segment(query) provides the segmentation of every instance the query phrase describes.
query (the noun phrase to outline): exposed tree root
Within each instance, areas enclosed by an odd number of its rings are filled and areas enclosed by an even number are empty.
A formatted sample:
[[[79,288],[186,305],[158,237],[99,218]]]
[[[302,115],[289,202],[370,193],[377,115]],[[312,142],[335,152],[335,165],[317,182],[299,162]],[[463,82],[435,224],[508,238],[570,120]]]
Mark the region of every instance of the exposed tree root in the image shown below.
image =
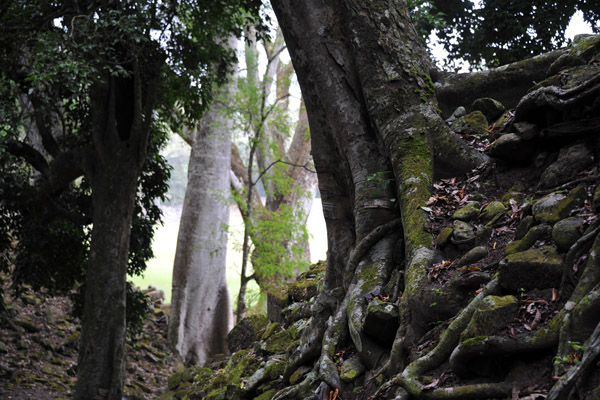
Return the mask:
[[[299,398],[309,398],[313,388],[319,378],[316,368],[308,374],[303,381],[296,385],[288,387],[276,393],[272,400],[281,400]]]
[[[544,195],[558,191],[567,189],[579,183],[586,182],[596,182],[600,179],[600,175],[593,175],[590,176],[579,178],[558,186],[554,187],[554,188],[536,191],[536,195]]]
[[[589,339],[586,343],[586,349],[580,363],[572,367],[554,386],[548,395],[547,400],[560,400],[570,398],[569,394],[574,385],[580,380],[584,379],[590,367],[600,354],[600,324],[599,322],[594,331]]]
[[[346,332],[347,316],[346,309],[354,287],[352,284],[345,298],[332,321],[328,325],[328,327],[324,335],[320,360],[319,361],[319,375],[321,379],[334,389],[341,389],[341,381],[335,365],[332,359],[335,354],[336,346],[347,338]]]
[[[449,400],[453,399],[462,400],[478,400],[492,398],[505,398],[511,394],[512,388],[512,384],[503,382],[499,383],[485,383],[444,388],[435,389],[427,391],[423,391],[419,388],[410,386],[414,382],[407,382],[403,377],[398,382],[407,389],[410,394],[420,399],[435,400]]]
[[[439,366],[448,358],[459,341],[460,336],[467,326],[471,319],[473,314],[479,307],[486,296],[497,293],[500,287],[497,279],[494,279],[463,309],[453,321],[441,337],[436,347],[431,351],[408,365],[402,373],[402,376],[406,379],[411,379],[415,380],[423,373]]]
[[[365,236],[351,253],[347,265],[344,280],[345,286],[348,286],[354,277],[354,274],[359,263],[376,243],[393,231],[398,230],[402,225],[402,221],[400,217],[383,225],[381,225],[372,230],[369,234]]]
[[[331,306],[334,300],[325,290],[322,290],[319,295],[313,307],[313,314],[308,327],[304,329],[301,337],[299,346],[290,357],[283,374],[283,379],[287,384],[292,373],[299,367],[317,357],[321,351],[322,341],[327,325],[327,320],[332,311]]]
[[[301,336],[301,343],[298,349],[292,354],[284,372],[283,377],[284,381],[288,383],[290,375],[299,367],[321,354],[327,353],[321,349],[324,342],[331,343],[331,351],[335,352],[335,347],[339,342],[339,336],[332,343],[333,337],[323,339],[327,328],[332,325],[327,321],[335,308],[334,299],[323,290],[317,299],[313,309],[313,316],[309,327],[303,331],[308,334]],[[346,270],[352,270],[352,275],[348,275],[356,279],[354,272],[358,264],[373,247],[391,232],[398,229],[401,225],[401,219],[396,219],[388,223],[378,227],[364,237],[352,253],[348,262]],[[347,304],[351,296],[355,295],[353,290],[348,290],[347,295],[344,301],[346,305],[338,308],[338,315],[334,321],[347,321],[347,316],[346,312]],[[326,368],[322,373],[327,376],[331,375],[334,382],[336,382],[335,376],[329,373],[330,368]],[[321,360],[324,365],[329,365],[327,359]]]
[[[560,288],[560,296],[563,297],[566,295],[568,287],[567,283],[575,283],[575,279],[572,272],[574,263],[578,256],[589,250],[588,243],[596,237],[600,231],[600,226],[597,226],[588,233],[577,240],[571,247],[567,253],[564,264],[564,270]],[[594,224],[596,225],[600,224],[600,220]]]
[[[513,123],[519,122],[525,120],[530,113],[539,113],[544,106],[552,108],[556,110],[565,110],[590,97],[595,98],[600,88],[600,75],[595,74],[593,77],[577,86],[569,89],[564,89],[554,86],[543,87],[533,91],[524,96],[516,107],[514,116]]]

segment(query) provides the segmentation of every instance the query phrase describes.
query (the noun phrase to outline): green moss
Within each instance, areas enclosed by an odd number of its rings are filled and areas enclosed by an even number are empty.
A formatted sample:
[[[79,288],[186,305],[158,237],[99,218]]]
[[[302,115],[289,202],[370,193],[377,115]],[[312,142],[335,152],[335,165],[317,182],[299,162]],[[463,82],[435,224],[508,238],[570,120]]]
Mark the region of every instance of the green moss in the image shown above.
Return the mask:
[[[274,396],[276,394],[276,390],[275,389],[271,389],[254,398],[253,400],[271,400]]]
[[[421,207],[425,205],[430,195],[428,188],[431,186],[433,173],[432,158],[430,147],[421,134],[414,134],[405,140],[401,141],[394,151],[394,162],[400,163],[398,169],[400,180],[400,193],[402,216],[404,229],[406,248],[411,250],[423,247],[431,248],[432,244],[432,236],[424,229],[426,225],[424,216]]]
[[[207,394],[206,399],[207,400],[227,400],[227,389],[223,387],[224,388],[220,388],[213,390]]]
[[[420,87],[414,91],[419,95],[422,102],[428,102],[431,97],[435,95],[435,87],[433,82],[430,76],[426,73],[422,73],[417,81]]]
[[[267,380],[278,380],[281,375],[283,375],[283,373],[288,362],[284,361],[280,361],[272,364],[268,366],[265,370],[265,374],[264,375]]]
[[[527,250],[534,245],[536,241],[550,235],[552,228],[546,225],[539,225],[531,228],[525,235],[521,240],[514,241],[508,244],[505,249],[505,254],[508,255],[513,254]]]
[[[462,342],[462,345],[466,347],[469,347],[478,345],[484,342],[488,337],[489,336],[475,336],[477,337],[470,338]]]
[[[595,47],[600,45],[600,36],[590,36],[588,37],[582,36],[581,39],[574,41],[574,42],[569,52],[569,54],[577,57],[581,56],[589,50],[593,50]]]
[[[262,340],[266,340],[267,339],[282,329],[280,324],[275,322],[268,325],[266,329],[261,338]]]
[[[464,221],[469,221],[477,217],[479,213],[479,209],[481,205],[479,202],[473,201],[474,202],[469,202],[463,207],[455,211],[452,218]]]
[[[174,390],[179,387],[182,381],[183,373],[184,372],[179,372],[169,376],[168,381],[168,389],[170,390]]]
[[[362,268],[361,268],[357,277],[359,283],[363,288],[370,289],[374,288],[377,284],[379,280],[378,278],[379,274],[378,275],[379,270],[378,266],[375,262]]]
[[[574,209],[582,205],[586,197],[586,190],[584,186],[580,185],[569,192],[569,195],[558,201],[556,206],[539,213],[534,216],[537,221],[549,223],[555,223],[569,216],[570,212]]]
[[[515,201],[517,205],[521,204],[523,202],[524,198],[522,193],[514,192],[509,192],[504,194],[502,198],[502,202],[506,207],[510,207],[510,201],[511,199]]]
[[[211,369],[209,368],[199,368],[196,372],[194,376],[193,380],[196,386],[203,387],[207,387],[210,382],[211,378],[213,377],[213,373]]]
[[[269,335],[266,339],[261,342],[260,346],[260,350],[269,354],[283,353],[287,351],[292,340],[291,335],[287,330],[283,330],[279,325],[279,330],[276,332]]]
[[[175,397],[178,399],[184,399],[189,398],[190,390],[188,389],[180,389],[175,392]]]
[[[483,133],[487,133],[488,122],[484,115],[481,111],[474,111],[464,116],[465,122],[468,125]]]
[[[288,288],[287,297],[289,303],[301,301],[307,301],[318,294],[318,282],[312,279],[307,279],[305,280],[299,281],[291,283]]]
[[[438,234],[437,238],[437,242],[438,246],[442,247],[446,246],[449,242],[452,235],[453,231],[452,227],[446,227]]]

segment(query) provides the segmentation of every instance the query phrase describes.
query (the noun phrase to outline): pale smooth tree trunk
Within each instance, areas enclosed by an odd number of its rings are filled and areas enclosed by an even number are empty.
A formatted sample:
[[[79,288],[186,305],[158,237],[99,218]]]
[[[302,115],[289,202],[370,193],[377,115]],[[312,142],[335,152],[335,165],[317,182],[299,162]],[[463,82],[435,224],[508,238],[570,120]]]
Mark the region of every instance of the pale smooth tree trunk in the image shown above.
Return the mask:
[[[194,132],[193,142],[188,171],[188,181],[180,224],[173,273],[171,318],[169,326],[169,340],[172,347],[182,358],[187,365],[202,365],[213,355],[227,352],[225,337],[233,323],[232,311],[226,279],[227,228],[229,220],[229,187],[231,156],[231,124],[225,114],[224,102],[231,89],[231,84],[224,86]],[[228,45],[235,49],[238,40],[231,39]]]

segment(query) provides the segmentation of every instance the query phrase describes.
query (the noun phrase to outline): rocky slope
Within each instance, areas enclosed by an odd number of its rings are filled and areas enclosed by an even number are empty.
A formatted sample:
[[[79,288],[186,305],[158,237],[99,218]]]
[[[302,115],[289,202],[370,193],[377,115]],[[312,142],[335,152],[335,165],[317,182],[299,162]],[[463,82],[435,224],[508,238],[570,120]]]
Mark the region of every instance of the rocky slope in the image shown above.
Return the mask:
[[[447,123],[471,145],[490,155],[491,162],[465,176],[437,180],[428,203],[420,207],[429,217],[429,229],[434,233],[441,260],[430,267],[427,276],[433,287],[426,301],[436,322],[426,327],[427,333],[411,347],[404,375],[388,376],[377,374],[392,348],[399,321],[398,304],[403,288],[403,266],[400,262],[388,284],[363,297],[368,309],[359,329],[372,348],[358,356],[352,340],[331,351],[333,367],[342,380],[342,393],[331,391],[315,368],[319,355],[294,369],[289,379],[282,379],[291,354],[301,345],[300,338],[310,339],[309,321],[322,284],[325,263],[315,264],[280,296],[281,322],[269,322],[265,316],[251,316],[239,322],[227,338],[231,356],[217,356],[205,367],[179,368],[167,348],[165,310],[157,302],[140,340],[128,344],[128,375],[126,393],[129,399],[326,399],[496,398],[519,399],[600,399],[600,332],[597,328],[600,317],[600,218],[599,152],[600,146],[600,38],[582,38],[550,67],[551,77],[533,87],[514,110],[507,111],[487,94],[455,111]],[[0,327],[0,398],[29,399],[69,398],[75,377],[78,323],[70,317],[68,299],[27,292],[16,298],[8,296],[9,317]]]
[[[598,367],[600,306],[600,235],[600,192],[598,163],[600,139],[600,38],[584,36],[549,68],[554,75],[532,88],[515,109],[507,112],[499,102],[485,96],[456,110],[448,121],[455,132],[492,157],[490,163],[462,177],[439,180],[434,186],[432,198],[420,208],[429,215],[429,229],[435,234],[442,259],[430,268],[427,278],[434,284],[428,310],[438,318],[419,342],[413,344],[408,366],[402,376],[385,377],[377,372],[390,352],[398,325],[398,293],[402,293],[403,273],[401,264],[387,285],[364,297],[368,307],[360,330],[376,344],[357,358],[353,340],[331,351],[334,367],[342,381],[342,392],[332,392],[317,373],[318,353],[313,361],[297,367],[287,382],[282,376],[290,356],[301,344],[300,336],[309,341],[311,333],[306,330],[321,283],[324,266],[318,263],[282,296],[282,322],[270,322],[261,317],[250,317],[240,322],[228,336],[230,357],[216,359],[210,365],[183,370],[169,378],[168,390],[159,399],[304,399],[428,398],[593,399],[600,398],[600,371]]]
[[[68,399],[72,397],[76,374],[76,367],[80,333],[78,320],[71,316],[71,302],[68,297],[34,293],[27,289],[18,296],[5,295],[8,316],[0,325],[0,399],[33,400]],[[154,289],[143,290],[153,299],[153,307],[149,311],[141,335],[135,340],[128,340],[127,347],[128,360],[126,386],[124,392],[128,399],[154,399],[165,389],[168,376],[177,370],[177,362],[170,352],[166,341],[168,308],[162,305],[161,292]],[[2,277],[6,285],[8,280]]]

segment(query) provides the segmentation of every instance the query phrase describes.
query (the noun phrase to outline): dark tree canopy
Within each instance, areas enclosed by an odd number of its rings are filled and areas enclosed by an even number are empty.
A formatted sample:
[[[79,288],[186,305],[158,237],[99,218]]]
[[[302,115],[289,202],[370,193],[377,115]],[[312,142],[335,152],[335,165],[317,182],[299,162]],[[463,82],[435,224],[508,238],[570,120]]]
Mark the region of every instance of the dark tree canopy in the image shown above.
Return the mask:
[[[461,58],[475,66],[483,63],[490,68],[528,58],[551,50],[564,41],[564,33],[571,17],[577,9],[582,11],[585,21],[590,23],[595,32],[600,31],[600,2],[582,0],[550,1],[546,0],[524,1],[500,0],[483,0],[478,8],[471,0],[437,0],[433,1],[411,0],[413,14],[419,33],[426,38],[434,29],[438,30],[438,36],[449,54],[450,59],[455,60]]]
[[[3,61],[0,71],[0,165],[3,172],[0,182],[0,245],[1,269],[13,263],[16,284],[27,282],[56,291],[66,291],[77,282],[85,289],[75,399],[103,398],[121,399],[125,368],[125,310],[137,309],[125,303],[133,293],[126,283],[126,274],[140,274],[152,253],[150,249],[153,226],[162,216],[154,201],[164,196],[169,169],[158,152],[166,140],[169,125],[174,129],[198,119],[209,104],[213,86],[223,81],[235,58],[234,52],[222,45],[231,35],[239,35],[245,21],[257,18],[261,2],[254,0],[188,0],[173,2],[151,1],[16,1],[2,3],[0,10],[0,56]]]
[[[15,1],[7,3],[0,11],[0,55],[4,61],[0,73],[0,112],[2,119],[0,126],[1,201],[0,250],[7,249],[12,239],[18,241],[15,251],[15,282],[62,291],[70,289],[74,282],[81,282],[89,248],[89,230],[83,229],[91,223],[91,191],[88,179],[73,181],[85,174],[76,167],[77,157],[84,157],[92,144],[89,90],[102,74],[107,72],[125,84],[116,86],[124,92],[116,94],[117,126],[120,136],[126,136],[132,121],[132,101],[127,90],[131,83],[131,59],[141,63],[162,65],[156,107],[162,117],[156,114],[147,148],[147,158],[140,176],[130,244],[129,274],[141,274],[145,268],[145,262],[152,257],[151,242],[153,226],[162,216],[154,200],[164,197],[170,169],[158,152],[166,140],[166,122],[182,122],[168,119],[176,102],[190,120],[197,118],[209,102],[213,83],[221,81],[235,56],[220,45],[219,40],[239,28],[243,22],[239,6],[256,10],[257,2],[247,1],[239,2],[185,1],[174,3],[127,2],[122,4],[107,2],[47,2]]]

